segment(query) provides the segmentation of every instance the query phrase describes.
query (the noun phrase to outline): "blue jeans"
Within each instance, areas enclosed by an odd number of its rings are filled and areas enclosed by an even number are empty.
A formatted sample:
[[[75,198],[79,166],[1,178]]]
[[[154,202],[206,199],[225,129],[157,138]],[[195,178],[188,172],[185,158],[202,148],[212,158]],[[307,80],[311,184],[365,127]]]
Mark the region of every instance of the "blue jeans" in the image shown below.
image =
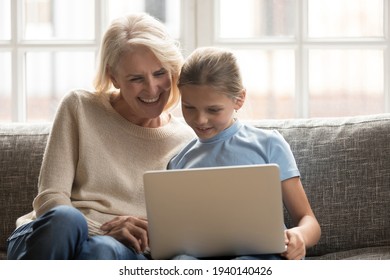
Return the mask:
[[[118,259],[123,260],[143,260],[147,258],[142,254],[138,254],[131,248],[127,247],[112,237],[108,236],[88,236],[88,227],[85,219],[81,212],[73,207],[65,206],[59,206],[52,209],[37,219],[16,229],[7,240],[8,246],[8,259],[12,260],[19,259],[49,260],[53,259],[60,260],[70,259],[87,260],[114,260]]]

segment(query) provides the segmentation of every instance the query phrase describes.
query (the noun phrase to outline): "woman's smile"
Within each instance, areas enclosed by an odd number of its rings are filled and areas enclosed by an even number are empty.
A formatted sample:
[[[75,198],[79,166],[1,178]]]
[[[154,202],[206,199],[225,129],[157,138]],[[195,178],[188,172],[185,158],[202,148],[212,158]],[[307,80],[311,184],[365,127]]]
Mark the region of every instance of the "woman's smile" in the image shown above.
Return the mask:
[[[139,97],[139,100],[143,102],[144,103],[150,104],[152,103],[156,103],[160,98],[160,96],[157,96],[153,98],[145,98]]]

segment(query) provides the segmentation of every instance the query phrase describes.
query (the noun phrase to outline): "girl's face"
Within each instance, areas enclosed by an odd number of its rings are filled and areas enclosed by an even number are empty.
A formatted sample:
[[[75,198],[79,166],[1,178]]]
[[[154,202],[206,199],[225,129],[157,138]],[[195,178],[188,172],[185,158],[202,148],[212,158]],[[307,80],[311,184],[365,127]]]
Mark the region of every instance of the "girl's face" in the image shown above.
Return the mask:
[[[194,131],[200,139],[208,139],[216,135],[230,126],[234,122],[233,117],[234,111],[240,109],[243,104],[245,92],[242,93],[243,96],[239,99],[233,99],[209,86],[201,85],[185,85],[180,88],[181,96],[183,117],[187,123]]]
[[[151,51],[144,47],[138,47],[134,50],[125,52],[121,57],[115,70],[111,75],[113,85],[120,90],[120,111],[124,117],[133,122],[140,125],[147,123],[151,120],[159,118],[170,96],[171,84],[171,78],[169,72],[163,67],[161,63]]]

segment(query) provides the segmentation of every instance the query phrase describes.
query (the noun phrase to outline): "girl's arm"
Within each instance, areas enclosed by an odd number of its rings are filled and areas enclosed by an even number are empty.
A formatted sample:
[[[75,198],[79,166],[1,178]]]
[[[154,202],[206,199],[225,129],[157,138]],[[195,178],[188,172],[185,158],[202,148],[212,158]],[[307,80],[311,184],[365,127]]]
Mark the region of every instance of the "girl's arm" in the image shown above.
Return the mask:
[[[312,210],[299,177],[295,177],[282,181],[282,192],[284,204],[292,218],[295,227],[286,230],[285,234],[286,238],[287,251],[282,255],[288,259],[302,259],[306,254],[306,248],[312,247],[319,241],[321,234],[321,228]]]

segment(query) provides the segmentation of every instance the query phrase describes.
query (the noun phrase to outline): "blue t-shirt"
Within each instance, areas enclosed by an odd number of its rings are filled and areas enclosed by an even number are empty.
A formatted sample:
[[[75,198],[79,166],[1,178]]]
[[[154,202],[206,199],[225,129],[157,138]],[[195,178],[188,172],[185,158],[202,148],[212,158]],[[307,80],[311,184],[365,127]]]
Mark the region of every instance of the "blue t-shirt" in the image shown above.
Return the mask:
[[[243,124],[236,120],[231,126],[212,138],[208,139],[194,139],[174,157],[173,157],[168,165],[168,169],[181,169],[222,166],[265,164],[273,163],[278,165],[280,170],[280,177],[281,181],[294,177],[300,176],[295,160],[289,145],[278,131],[261,129],[248,125]]]

